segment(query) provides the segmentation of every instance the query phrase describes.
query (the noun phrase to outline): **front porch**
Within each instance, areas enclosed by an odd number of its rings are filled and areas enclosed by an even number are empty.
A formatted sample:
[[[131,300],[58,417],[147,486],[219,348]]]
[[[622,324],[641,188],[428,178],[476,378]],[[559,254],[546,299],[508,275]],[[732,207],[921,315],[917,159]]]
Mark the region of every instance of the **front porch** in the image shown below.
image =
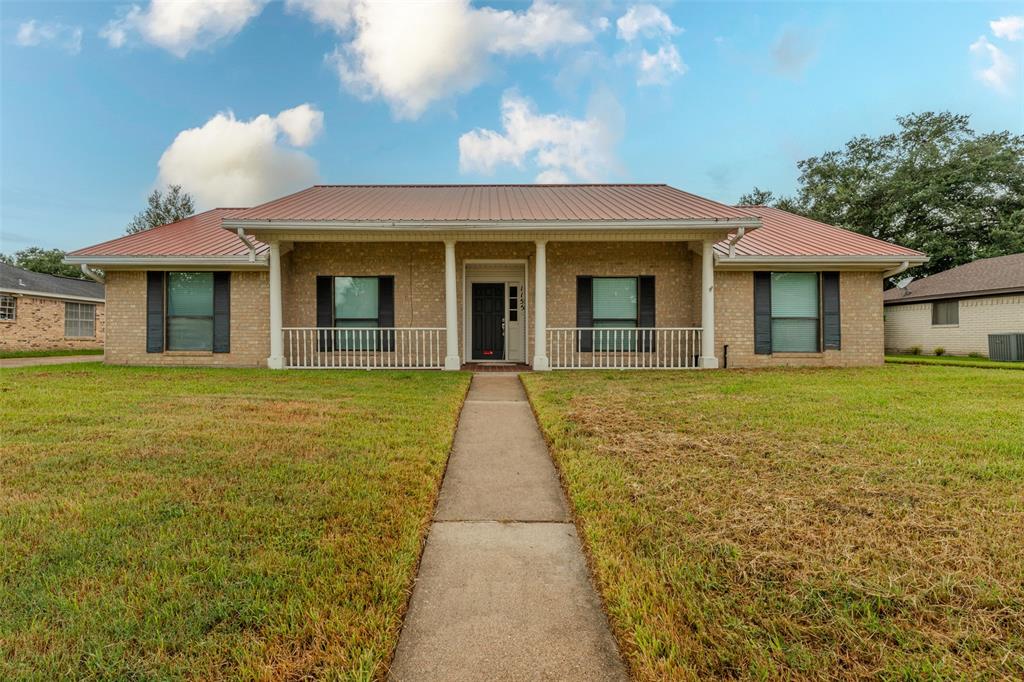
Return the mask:
[[[465,365],[522,364],[538,371],[557,369],[689,369],[718,366],[714,336],[714,279],[712,247],[721,234],[696,240],[658,232],[633,241],[545,239],[506,241],[470,239],[435,241],[375,242],[335,238],[275,239],[259,234],[269,245],[269,367],[276,369],[423,369],[458,370]]]

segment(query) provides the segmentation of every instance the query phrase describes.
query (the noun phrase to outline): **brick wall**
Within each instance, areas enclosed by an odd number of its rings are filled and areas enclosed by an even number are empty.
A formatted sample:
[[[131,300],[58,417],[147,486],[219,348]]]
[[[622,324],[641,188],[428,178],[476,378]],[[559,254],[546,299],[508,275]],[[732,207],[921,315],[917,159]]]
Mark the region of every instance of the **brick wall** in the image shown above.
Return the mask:
[[[966,355],[973,352],[988,356],[988,334],[1003,332],[1024,332],[1024,295],[1005,295],[959,300],[959,323],[955,325],[932,326],[932,301],[885,307],[885,347],[895,352],[905,352],[915,346],[919,346],[924,354],[933,354],[936,347],[942,347],[947,354]]]
[[[715,304],[716,353],[721,364],[724,345],[728,344],[728,367],[809,366],[852,366],[881,364],[884,360],[883,346],[882,281],[880,273],[864,272],[840,272],[841,350],[818,353],[793,353],[758,355],[754,353],[753,290],[753,272],[716,272],[716,299]]]
[[[264,272],[232,272],[231,281],[230,353],[184,352],[146,353],[146,304],[147,276],[145,271],[111,271],[106,273],[107,323],[108,332],[105,353],[105,362],[113,364],[149,365],[192,365],[250,367],[264,366],[269,353],[269,301],[268,274]]]
[[[95,335],[89,338],[65,337],[65,301],[60,299],[26,296],[16,296],[16,319],[12,321],[0,320],[0,350],[8,351],[21,350],[54,350],[103,348],[105,321],[104,303],[96,303]]]

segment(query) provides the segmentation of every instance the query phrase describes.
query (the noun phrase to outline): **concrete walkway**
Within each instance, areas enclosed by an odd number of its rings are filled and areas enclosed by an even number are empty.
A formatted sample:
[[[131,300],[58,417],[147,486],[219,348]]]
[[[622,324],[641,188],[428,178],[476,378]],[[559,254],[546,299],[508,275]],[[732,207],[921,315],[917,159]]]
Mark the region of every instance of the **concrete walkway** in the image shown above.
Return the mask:
[[[0,359],[0,368],[14,368],[41,365],[57,365],[84,362],[103,362],[103,355],[91,354],[93,355],[55,356],[14,358]]]
[[[479,374],[474,376],[460,419],[435,518],[428,537],[416,583],[391,670],[391,679],[400,682],[435,680],[626,680],[626,675],[598,597],[591,584],[588,569],[550,457],[516,374]]]

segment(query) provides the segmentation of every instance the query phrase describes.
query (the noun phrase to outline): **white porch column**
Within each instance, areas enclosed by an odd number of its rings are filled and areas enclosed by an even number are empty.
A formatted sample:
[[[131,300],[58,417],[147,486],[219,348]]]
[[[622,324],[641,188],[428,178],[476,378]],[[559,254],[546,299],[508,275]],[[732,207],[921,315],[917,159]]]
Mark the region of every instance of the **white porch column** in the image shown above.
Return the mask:
[[[715,368],[719,366],[718,360],[715,356],[715,322],[714,263],[713,240],[704,240],[702,246],[701,310],[702,315],[701,320],[701,351],[699,359],[699,366],[703,368]]]
[[[446,353],[444,370],[459,370],[461,366],[460,356],[458,346],[458,318],[457,295],[457,282],[455,244],[454,240],[445,241],[445,297],[446,329]]]
[[[534,303],[535,338],[534,343],[535,352],[532,365],[534,371],[546,371],[550,369],[546,346],[546,241],[537,239],[536,245]]]
[[[270,322],[270,355],[267,359],[267,366],[271,369],[284,369],[282,320],[281,263],[280,243],[275,240],[270,243],[269,258]]]

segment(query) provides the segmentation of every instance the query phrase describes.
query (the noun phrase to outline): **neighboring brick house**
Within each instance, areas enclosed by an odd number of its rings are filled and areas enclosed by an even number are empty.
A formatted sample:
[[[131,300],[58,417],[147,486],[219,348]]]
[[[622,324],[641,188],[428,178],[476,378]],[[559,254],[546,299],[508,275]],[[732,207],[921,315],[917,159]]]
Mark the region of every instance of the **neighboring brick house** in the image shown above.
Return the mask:
[[[102,348],[104,337],[104,286],[98,282],[38,273],[0,263],[0,351],[84,349]]]
[[[466,363],[518,363],[540,370],[580,367],[663,368],[881,364],[882,360],[882,279],[927,259],[922,253],[771,208],[726,206],[664,185],[410,185],[402,186],[317,186],[253,208],[213,209],[179,222],[71,252],[66,261],[105,270],[108,305],[107,363],[340,368],[387,367],[456,369]]]
[[[988,335],[995,333],[1024,333],[1024,253],[979,260],[911,282],[906,286],[885,292],[885,348],[892,352],[906,352],[916,348],[926,354],[933,354],[938,347],[950,355],[988,354]]]

